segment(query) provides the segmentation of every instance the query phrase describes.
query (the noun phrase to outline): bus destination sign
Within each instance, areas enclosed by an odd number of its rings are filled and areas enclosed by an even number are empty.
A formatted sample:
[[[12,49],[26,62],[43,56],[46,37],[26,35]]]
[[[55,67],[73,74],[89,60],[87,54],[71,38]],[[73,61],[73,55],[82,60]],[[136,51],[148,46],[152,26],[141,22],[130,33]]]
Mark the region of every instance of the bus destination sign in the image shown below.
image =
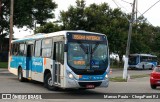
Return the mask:
[[[73,34],[72,37],[72,39],[77,40],[84,40],[97,41],[102,41],[102,37],[101,39],[102,36],[95,35],[91,35],[77,34]]]

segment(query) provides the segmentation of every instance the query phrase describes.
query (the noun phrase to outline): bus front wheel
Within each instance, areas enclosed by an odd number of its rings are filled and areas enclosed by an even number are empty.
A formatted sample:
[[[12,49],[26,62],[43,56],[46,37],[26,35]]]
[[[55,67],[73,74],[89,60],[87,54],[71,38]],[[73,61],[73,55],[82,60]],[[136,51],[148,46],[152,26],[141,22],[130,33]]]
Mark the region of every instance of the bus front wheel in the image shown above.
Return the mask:
[[[52,82],[53,84],[52,80],[51,75],[49,72],[48,74],[46,74],[44,82],[44,86],[49,90],[54,90],[54,91],[58,89],[57,87],[53,86]]]
[[[25,79],[24,79],[22,71],[22,68],[19,68],[18,71],[18,79],[20,82],[24,82]]]

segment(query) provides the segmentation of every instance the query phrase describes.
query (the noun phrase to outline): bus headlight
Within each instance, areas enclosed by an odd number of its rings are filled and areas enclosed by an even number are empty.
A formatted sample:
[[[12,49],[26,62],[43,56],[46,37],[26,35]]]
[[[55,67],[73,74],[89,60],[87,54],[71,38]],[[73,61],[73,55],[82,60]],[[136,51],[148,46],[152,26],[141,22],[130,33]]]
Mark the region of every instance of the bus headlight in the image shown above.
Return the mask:
[[[74,78],[73,74],[69,73],[68,76],[71,80],[72,79]]]
[[[105,78],[108,79],[108,75],[106,73]]]

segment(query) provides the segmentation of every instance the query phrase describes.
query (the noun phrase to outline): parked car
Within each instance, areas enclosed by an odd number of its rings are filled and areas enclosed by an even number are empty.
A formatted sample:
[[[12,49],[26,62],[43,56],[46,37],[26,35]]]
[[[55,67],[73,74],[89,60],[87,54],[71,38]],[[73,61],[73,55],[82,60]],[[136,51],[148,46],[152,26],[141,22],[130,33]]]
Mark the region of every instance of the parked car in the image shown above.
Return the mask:
[[[152,89],[156,89],[157,86],[160,86],[160,65],[158,65],[158,66],[154,68],[150,76],[150,84]]]

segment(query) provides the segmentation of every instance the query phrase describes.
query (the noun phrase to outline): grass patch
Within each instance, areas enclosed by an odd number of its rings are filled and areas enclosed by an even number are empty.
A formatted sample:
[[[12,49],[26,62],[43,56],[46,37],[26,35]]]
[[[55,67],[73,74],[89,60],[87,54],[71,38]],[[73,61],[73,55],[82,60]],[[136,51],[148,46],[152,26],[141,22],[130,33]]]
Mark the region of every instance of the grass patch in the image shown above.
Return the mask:
[[[108,79],[113,82],[126,82],[128,81],[124,79],[121,77],[116,77]]]
[[[8,68],[8,62],[0,62],[0,68]]]
[[[127,80],[126,80],[121,77],[114,77],[109,79],[111,80],[109,81],[116,82],[127,82]],[[141,75],[131,75],[130,78],[131,79],[141,78],[150,76],[150,74],[143,74]]]
[[[150,76],[150,74],[143,74],[141,75],[133,75],[129,77],[132,79],[141,78]]]
[[[111,64],[110,67],[112,69],[123,69],[124,67],[124,65],[120,64]]]

